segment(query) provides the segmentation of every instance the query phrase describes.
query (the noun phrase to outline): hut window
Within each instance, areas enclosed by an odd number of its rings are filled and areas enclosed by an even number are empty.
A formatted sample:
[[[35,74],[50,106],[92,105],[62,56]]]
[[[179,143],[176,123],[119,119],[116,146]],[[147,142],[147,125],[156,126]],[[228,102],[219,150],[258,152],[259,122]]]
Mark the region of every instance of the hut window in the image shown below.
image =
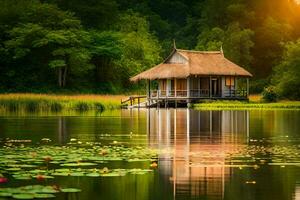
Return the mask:
[[[176,87],[177,91],[183,91],[187,90],[187,80],[185,79],[177,79],[177,82]]]
[[[235,84],[235,78],[233,77],[226,77],[225,84],[225,85],[229,87],[230,86],[234,86]]]
[[[160,80],[159,85],[159,90],[164,91],[166,90],[167,81],[165,80]]]

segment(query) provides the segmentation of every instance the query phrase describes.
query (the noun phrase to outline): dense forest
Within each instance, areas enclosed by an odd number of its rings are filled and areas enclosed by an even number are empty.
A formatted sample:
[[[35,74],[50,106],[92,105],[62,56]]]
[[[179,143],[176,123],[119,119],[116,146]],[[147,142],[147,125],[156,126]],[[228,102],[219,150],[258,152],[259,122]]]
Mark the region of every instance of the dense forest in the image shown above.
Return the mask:
[[[175,38],[177,48],[201,50],[219,50],[222,46],[226,57],[249,70],[254,76],[251,82],[251,91],[254,93],[261,92],[265,86],[272,86],[282,96],[296,99],[300,97],[300,22],[300,7],[295,0],[157,0],[9,0],[0,0],[0,92],[67,92],[120,93],[138,90],[139,86],[129,82],[129,77],[160,62],[171,50]]]

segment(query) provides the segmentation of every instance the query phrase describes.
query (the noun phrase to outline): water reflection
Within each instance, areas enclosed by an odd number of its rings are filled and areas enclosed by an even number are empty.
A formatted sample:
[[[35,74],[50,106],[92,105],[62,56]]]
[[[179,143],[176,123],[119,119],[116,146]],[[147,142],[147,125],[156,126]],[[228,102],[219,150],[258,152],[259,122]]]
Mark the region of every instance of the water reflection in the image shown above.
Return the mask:
[[[5,115],[0,117],[0,141],[7,138],[18,139],[31,139],[35,144],[43,138],[50,138],[53,144],[65,145],[72,138],[76,138],[82,141],[98,141],[104,144],[109,144],[113,141],[118,141],[131,145],[147,146],[167,151],[159,155],[159,169],[148,176],[130,176],[105,179],[76,178],[72,179],[54,179],[66,184],[77,183],[72,187],[82,187],[83,192],[79,194],[80,199],[93,199],[97,197],[105,199],[226,199],[234,200],[239,199],[274,199],[287,200],[300,198],[299,186],[300,178],[299,168],[272,166],[266,165],[257,170],[248,168],[240,169],[226,166],[228,159],[224,156],[233,153],[237,153],[240,148],[253,145],[250,140],[258,140],[259,145],[266,147],[270,145],[280,145],[284,147],[294,144],[299,145],[300,111],[264,111],[260,110],[254,111],[198,111],[190,109],[135,109],[131,110],[120,110],[99,115],[50,116],[46,115],[17,116],[13,115]],[[137,167],[135,163],[123,163],[113,166],[104,166],[114,168],[139,167],[148,168],[148,163]],[[257,184],[253,185],[245,184],[245,181],[256,180]],[[273,155],[265,155],[271,159]]]
[[[201,112],[189,109],[161,109],[159,110],[148,110],[148,127],[149,143],[151,147],[166,148],[170,148],[173,152],[171,160],[170,154],[164,155],[160,155],[159,159],[160,167],[160,174],[164,174],[166,181],[170,181],[173,186],[173,194],[176,199],[185,198],[192,198],[204,196],[219,199],[223,199],[225,187],[225,183],[232,172],[230,168],[224,167],[225,163],[225,151],[235,150],[237,146],[243,145],[247,144],[249,136],[249,111],[203,111]],[[199,151],[203,156],[201,158],[193,155],[199,155]],[[193,165],[194,162],[199,164],[197,166]]]
[[[152,146],[157,144],[160,147],[167,147],[173,145],[174,143],[179,144],[189,145],[193,143],[202,144],[208,144],[239,143],[247,142],[247,138],[249,137],[249,111],[198,111],[190,109],[161,109],[157,110],[147,110],[148,120],[147,126],[148,128],[149,141]]]

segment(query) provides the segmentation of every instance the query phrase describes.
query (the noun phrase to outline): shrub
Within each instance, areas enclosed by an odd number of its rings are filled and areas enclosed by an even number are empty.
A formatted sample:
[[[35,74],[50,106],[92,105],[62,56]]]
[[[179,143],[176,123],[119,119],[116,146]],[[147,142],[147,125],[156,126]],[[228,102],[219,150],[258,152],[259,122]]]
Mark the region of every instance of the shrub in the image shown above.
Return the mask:
[[[51,103],[50,111],[51,110],[53,112],[58,112],[62,110],[63,109],[63,105],[61,103],[57,102],[55,102]]]
[[[77,104],[76,102],[75,108],[76,110],[81,111],[88,111],[89,110],[89,106],[88,103],[84,102],[78,102]]]
[[[98,102],[94,104],[96,110],[102,112],[104,111],[105,107],[102,103]]]
[[[277,95],[276,88],[274,86],[270,86],[265,88],[264,89],[262,93],[262,99],[267,102],[276,102],[278,98],[278,93]]]
[[[29,112],[34,112],[38,111],[39,106],[39,102],[37,101],[24,101],[25,105],[25,110]]]

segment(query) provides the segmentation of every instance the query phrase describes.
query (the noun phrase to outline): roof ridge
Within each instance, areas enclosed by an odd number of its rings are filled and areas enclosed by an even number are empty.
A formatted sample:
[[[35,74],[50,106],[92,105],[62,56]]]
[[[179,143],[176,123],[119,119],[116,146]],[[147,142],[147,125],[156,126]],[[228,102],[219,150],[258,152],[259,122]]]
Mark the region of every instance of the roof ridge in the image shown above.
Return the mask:
[[[202,53],[215,54],[220,54],[223,52],[219,51],[203,51],[191,50],[177,49],[176,50],[184,52],[198,53]]]

